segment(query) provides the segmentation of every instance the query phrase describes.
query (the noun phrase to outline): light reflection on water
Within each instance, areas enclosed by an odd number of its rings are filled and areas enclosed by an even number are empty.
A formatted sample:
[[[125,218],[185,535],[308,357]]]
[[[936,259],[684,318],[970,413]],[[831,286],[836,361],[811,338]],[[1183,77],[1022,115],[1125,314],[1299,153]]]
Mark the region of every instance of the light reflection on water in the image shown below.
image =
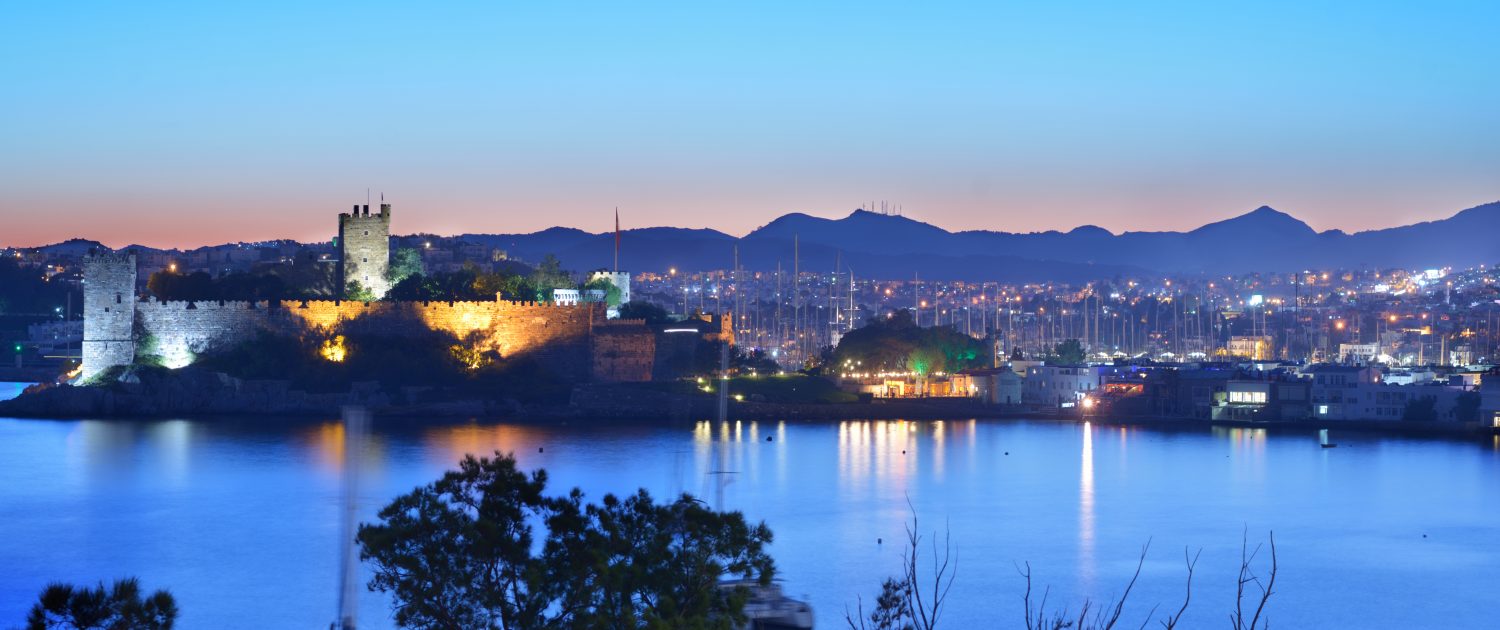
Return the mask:
[[[1094,554],[1095,532],[1095,517],[1094,508],[1095,496],[1094,479],[1093,428],[1091,422],[1084,422],[1082,429],[1082,459],[1080,475],[1079,506],[1079,561],[1078,570],[1082,583],[1091,587],[1095,580],[1095,558]]]
[[[844,606],[857,595],[872,598],[882,577],[898,570],[905,525],[916,508],[924,535],[950,530],[960,566],[948,620],[956,627],[983,627],[1018,616],[1016,562],[1029,561],[1054,601],[1075,604],[1084,595],[1105,599],[1119,590],[1148,538],[1153,546],[1136,595],[1143,606],[1180,600],[1182,548],[1205,548],[1193,597],[1197,626],[1224,614],[1243,530],[1252,538],[1275,528],[1286,567],[1272,611],[1289,626],[1393,627],[1422,626],[1421,607],[1400,604],[1414,598],[1443,604],[1455,627],[1483,625],[1491,585],[1500,580],[1500,437],[1474,442],[1340,437],[1339,449],[1319,449],[1315,435],[1238,428],[1172,432],[1091,424],[974,421],[698,422],[683,425],[430,423],[379,420],[360,455],[363,519],[393,497],[436,478],[466,453],[514,452],[524,468],[546,467],[554,493],[578,486],[592,499],[645,487],[662,498],[685,490],[769,524],[778,537],[772,548],[791,594],[811,598],[823,627],[838,627]],[[185,627],[306,627],[327,625],[333,605],[340,470],[347,455],[339,422],[285,420],[121,422],[0,421],[0,567],[0,628],[20,623],[35,593],[49,580],[96,581],[131,574],[178,594]],[[388,627],[386,601],[367,593],[360,602],[365,627]]]

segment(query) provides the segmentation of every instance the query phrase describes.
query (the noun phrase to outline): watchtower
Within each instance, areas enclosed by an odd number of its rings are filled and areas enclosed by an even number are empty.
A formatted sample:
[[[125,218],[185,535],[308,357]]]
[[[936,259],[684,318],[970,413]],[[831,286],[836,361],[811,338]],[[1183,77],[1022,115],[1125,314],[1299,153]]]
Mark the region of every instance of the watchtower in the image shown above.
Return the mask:
[[[137,298],[136,291],[137,269],[135,255],[107,253],[85,257],[84,262],[83,306],[82,377],[89,378],[113,366],[132,364],[135,353],[134,324]]]
[[[631,302],[631,294],[630,285],[631,277],[629,272],[616,270],[612,271],[600,269],[592,272],[589,278],[590,282],[600,279],[609,280],[620,292],[619,301],[621,305]],[[618,307],[610,307],[607,314],[610,319],[619,317]]]
[[[352,213],[340,213],[339,218],[340,286],[342,291],[346,291],[351,283],[357,282],[372,293],[377,299],[382,297],[391,289],[387,277],[390,260],[389,229],[392,211],[391,204],[381,202],[378,214],[371,215],[369,205],[354,205]]]

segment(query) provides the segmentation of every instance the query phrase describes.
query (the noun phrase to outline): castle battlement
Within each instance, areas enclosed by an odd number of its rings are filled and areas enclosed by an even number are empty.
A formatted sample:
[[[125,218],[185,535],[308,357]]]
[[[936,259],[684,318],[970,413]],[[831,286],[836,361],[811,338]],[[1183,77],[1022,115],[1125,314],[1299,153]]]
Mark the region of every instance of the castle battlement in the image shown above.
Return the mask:
[[[282,307],[279,301],[207,300],[173,300],[165,301],[159,300],[153,296],[138,302],[137,311],[150,310],[262,310]]]
[[[578,374],[586,372],[594,326],[606,322],[606,305],[595,302],[567,304],[505,299],[454,301],[266,300],[139,300],[135,292],[137,271],[134,255],[107,253],[85,259],[85,304],[84,375],[91,376],[110,367],[134,363],[138,351],[151,354],[169,368],[190,365],[199,355],[229,349],[266,334],[302,337],[341,334],[345,331],[406,338],[451,337],[454,341],[505,356],[534,353],[555,362],[563,371]],[[341,269],[349,281],[358,281],[378,296],[389,289],[384,276],[389,263],[389,204],[382,204],[380,214],[369,215],[368,205],[340,215]]]
[[[85,267],[92,265],[113,265],[128,264],[133,266],[135,263],[135,254],[126,252],[117,253],[113,252],[97,252],[84,256],[83,263]]]

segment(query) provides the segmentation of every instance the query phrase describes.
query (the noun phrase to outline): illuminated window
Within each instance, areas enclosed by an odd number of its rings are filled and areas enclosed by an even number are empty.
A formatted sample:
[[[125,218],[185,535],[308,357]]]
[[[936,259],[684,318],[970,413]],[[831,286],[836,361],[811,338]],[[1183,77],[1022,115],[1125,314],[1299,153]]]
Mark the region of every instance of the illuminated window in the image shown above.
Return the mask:
[[[1260,404],[1265,404],[1267,401],[1267,396],[1265,392],[1230,391],[1229,396],[1230,403]]]

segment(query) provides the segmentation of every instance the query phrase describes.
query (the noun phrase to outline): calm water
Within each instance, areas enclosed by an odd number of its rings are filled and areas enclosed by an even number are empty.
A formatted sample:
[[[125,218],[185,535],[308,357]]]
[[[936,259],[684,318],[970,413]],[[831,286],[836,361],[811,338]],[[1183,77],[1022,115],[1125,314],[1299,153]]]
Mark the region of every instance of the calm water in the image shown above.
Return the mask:
[[[26,383],[5,382],[0,382],[0,400],[8,400],[16,397],[30,384]]]
[[[1012,627],[1020,620],[1018,562],[1029,561],[1057,603],[1118,593],[1148,539],[1152,548],[1127,617],[1137,619],[1158,601],[1174,608],[1181,598],[1183,547],[1203,548],[1187,626],[1221,625],[1230,606],[1242,531],[1254,541],[1275,529],[1283,566],[1271,618],[1284,627],[1421,628],[1441,618],[1449,628],[1487,626],[1500,579],[1500,441],[1418,441],[1335,434],[1339,449],[1320,450],[1313,436],[1226,430],[1175,432],[1066,424],[966,421],[936,422],[752,423],[559,427],[518,424],[436,424],[378,421],[366,449],[362,511],[368,518],[385,500],[438,476],[464,453],[512,450],[526,468],[546,467],[557,492],[576,485],[593,497],[645,487],[661,495],[685,490],[767,522],[777,534],[773,549],[789,593],[811,599],[823,628],[841,627],[842,609],[859,594],[870,600],[881,577],[897,570],[909,500],[921,517],[921,529],[949,527],[959,562],[948,627]],[[49,580],[90,581],[137,574],[148,587],[168,587],[179,597],[183,628],[325,628],[334,614],[342,432],[337,422],[189,420],[150,422],[0,420],[0,627],[18,626],[35,595]],[[389,626],[387,600],[365,592],[361,620],[368,628]]]

